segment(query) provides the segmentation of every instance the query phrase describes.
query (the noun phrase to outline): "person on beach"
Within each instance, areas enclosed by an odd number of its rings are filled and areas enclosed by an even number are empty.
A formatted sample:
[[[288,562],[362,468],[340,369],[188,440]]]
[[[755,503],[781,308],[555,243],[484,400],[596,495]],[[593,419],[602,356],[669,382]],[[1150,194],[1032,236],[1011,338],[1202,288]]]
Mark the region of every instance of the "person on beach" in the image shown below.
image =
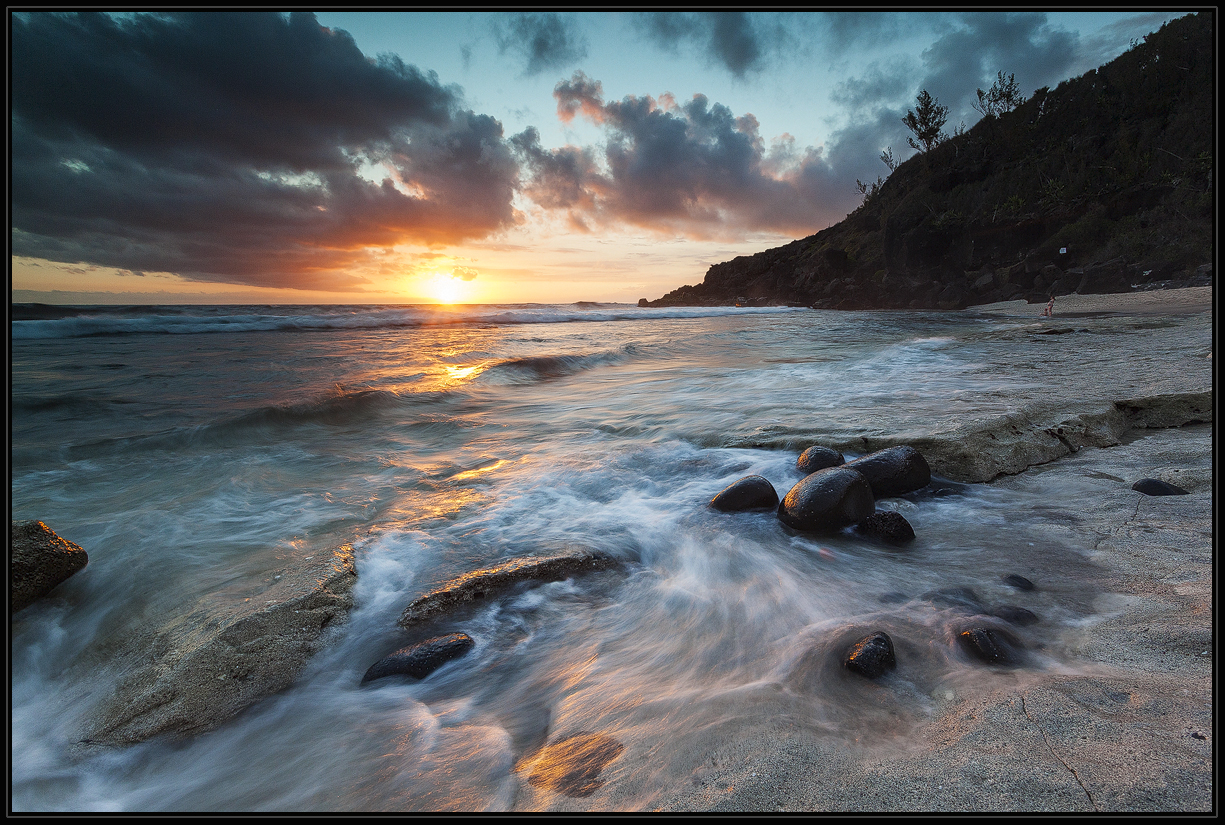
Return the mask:
[[[1053,317],[1053,307],[1054,301],[1053,296],[1050,296],[1047,305],[1041,313],[1042,317]]]

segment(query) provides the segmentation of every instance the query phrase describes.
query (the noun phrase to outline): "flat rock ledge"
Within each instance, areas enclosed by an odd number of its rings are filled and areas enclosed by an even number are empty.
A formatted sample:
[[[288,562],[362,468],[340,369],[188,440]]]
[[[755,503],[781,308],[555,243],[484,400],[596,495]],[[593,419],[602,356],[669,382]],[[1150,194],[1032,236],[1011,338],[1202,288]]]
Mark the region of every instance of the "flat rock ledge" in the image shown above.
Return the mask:
[[[343,621],[352,606],[351,592],[357,577],[352,547],[345,545],[284,573],[268,589],[242,601],[222,596],[206,597],[192,610],[178,616],[152,635],[152,644],[143,664],[120,681],[115,690],[87,715],[81,746],[125,746],[159,735],[188,736],[210,730],[260,699],[287,688],[319,648],[325,628]]]
[[[960,482],[983,483],[1004,475],[1015,475],[1034,465],[1044,464],[1076,452],[1083,447],[1109,447],[1121,444],[1130,432],[1137,430],[1174,427],[1212,421],[1212,390],[1200,392],[1169,394],[1099,403],[1084,412],[1073,412],[1064,407],[1048,409],[1032,409],[984,420],[974,421],[948,431],[912,438],[898,436],[862,439],[867,450],[874,451],[900,443],[915,447],[927,459],[933,474]]]
[[[494,596],[522,581],[555,581],[578,575],[614,567],[620,563],[612,557],[604,554],[585,551],[574,551],[556,555],[520,557],[488,568],[470,572],[449,581],[413,601],[404,611],[397,623],[401,627],[408,628],[474,601]]]

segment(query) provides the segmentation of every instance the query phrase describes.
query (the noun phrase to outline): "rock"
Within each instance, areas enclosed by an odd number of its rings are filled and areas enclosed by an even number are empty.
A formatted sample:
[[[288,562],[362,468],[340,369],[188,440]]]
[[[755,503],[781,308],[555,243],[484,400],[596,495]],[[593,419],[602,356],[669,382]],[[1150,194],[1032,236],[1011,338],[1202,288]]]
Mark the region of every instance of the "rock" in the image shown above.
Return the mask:
[[[765,477],[753,475],[742,478],[730,485],[714,497],[710,503],[711,508],[724,512],[738,512],[747,510],[772,509],[778,507],[779,499],[771,483]]]
[[[444,636],[436,637],[401,649],[378,661],[367,670],[360,683],[364,683],[392,675],[402,674],[417,679],[423,679],[446,662],[464,655],[474,646],[474,640],[465,633],[455,633]]]
[[[1021,626],[1026,626],[1034,624],[1040,621],[1039,617],[1035,614],[1027,609],[1018,606],[1010,605],[1002,605],[995,608],[991,611],[991,615],[1010,623]]]
[[[167,626],[139,641],[142,663],[118,684],[112,695],[102,700],[87,718],[82,744],[129,745],[160,734],[183,736],[210,730],[258,700],[288,687],[321,645],[324,629],[345,619],[352,604],[351,590],[357,578],[352,548],[346,545],[282,574],[269,588],[247,599],[219,595],[201,600],[194,610],[175,615]]]
[[[1132,490],[1151,496],[1187,495],[1188,491],[1181,488],[1158,479],[1146,478],[1138,481],[1132,485]]]
[[[778,517],[786,525],[798,530],[811,531],[835,530],[861,521],[873,513],[875,503],[871,487],[866,478],[856,470],[844,466],[824,469],[809,475],[792,487],[778,507]]]
[[[1000,665],[1009,665],[1016,664],[1019,658],[1016,648],[1016,644],[1003,630],[986,627],[973,627],[959,632],[957,639],[960,647],[974,658],[987,664]]]
[[[799,456],[796,467],[799,471],[807,475],[822,469],[839,466],[845,463],[845,459],[842,453],[830,448],[818,445],[809,447]]]
[[[902,544],[913,540],[915,536],[913,528],[901,514],[894,511],[882,510],[872,514],[858,524],[857,528],[867,534],[893,544]]]
[[[649,303],[647,298],[640,298],[637,304],[638,307],[648,307]]]
[[[846,467],[857,470],[865,476],[870,485],[875,498],[899,495],[920,489],[931,481],[931,470],[923,455],[912,446],[902,445],[876,451],[847,463]]]
[[[572,798],[583,798],[589,796],[604,784],[598,777],[603,768],[616,759],[624,749],[624,745],[612,737],[599,733],[580,732],[546,745],[532,765],[532,771],[527,781],[532,786],[545,788]]]
[[[1015,588],[1025,591],[1032,591],[1035,587],[1032,581],[1019,575],[1014,574],[1010,574],[1003,577],[1003,581],[1007,584]]]
[[[413,601],[404,611],[398,621],[399,626],[406,628],[478,599],[483,599],[497,594],[522,581],[555,581],[582,574],[610,568],[618,564],[617,560],[608,555],[579,550],[552,556],[516,558],[490,568],[470,572],[447,582]]]
[[[11,522],[10,568],[11,615],[16,613],[47,594],[59,584],[88,564],[88,554],[79,546],[62,538],[40,521],[15,522]]]
[[[896,659],[891,638],[886,633],[878,631],[854,643],[849,649],[844,660],[844,666],[856,673],[871,679],[877,678],[896,666]]]

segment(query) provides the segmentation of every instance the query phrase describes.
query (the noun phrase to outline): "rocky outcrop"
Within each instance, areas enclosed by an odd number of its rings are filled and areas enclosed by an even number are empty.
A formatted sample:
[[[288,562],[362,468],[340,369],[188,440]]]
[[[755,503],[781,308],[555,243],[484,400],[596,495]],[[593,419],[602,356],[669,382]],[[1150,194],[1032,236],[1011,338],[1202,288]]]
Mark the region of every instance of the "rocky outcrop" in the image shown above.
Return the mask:
[[[397,623],[402,627],[408,628],[476,601],[496,596],[518,583],[526,581],[546,582],[611,568],[618,564],[617,560],[605,554],[578,550],[546,557],[520,557],[492,567],[471,572],[451,580],[416,599],[404,611]]]
[[[236,603],[226,598],[207,598],[153,634],[142,664],[120,681],[113,693],[98,704],[88,716],[82,744],[127,745],[158,735],[189,735],[207,731],[262,698],[287,688],[321,645],[325,628],[344,620],[352,604],[351,590],[357,578],[352,548],[346,545],[312,563],[286,571],[261,594]]]
[[[771,483],[762,476],[755,475],[742,478],[730,485],[714,497],[709,505],[714,509],[723,512],[738,512],[752,510],[771,510],[777,507],[779,503],[778,495]]]
[[[1212,395],[1210,391],[1182,393],[1136,398],[1098,404],[1089,411],[1071,415],[1064,409],[1032,409],[967,423],[949,430],[905,440],[923,454],[935,474],[963,482],[977,483],[989,481],[999,476],[1019,473],[1031,466],[1047,463],[1086,447],[1106,447],[1119,445],[1130,430],[1212,422]],[[871,450],[881,439],[863,439]]]
[[[40,521],[15,522],[11,523],[10,566],[10,583],[11,615],[16,613],[49,593],[59,584],[87,565],[89,556],[81,547],[62,538]]]
[[[1123,292],[1162,285],[1211,285],[1214,232],[1213,128],[1205,113],[1213,110],[1215,29],[1212,14],[1193,14],[1171,22],[1108,64],[1050,89],[1039,89],[1016,110],[983,120],[931,150],[908,158],[846,219],[809,237],[711,266],[700,284],[683,286],[647,305],[730,305],[737,300],[779,304],[800,303],[822,309],[951,309],[1017,299],[1044,304],[1051,295]]]
[[[779,506],[778,517],[787,526],[800,531],[825,531],[836,530],[861,521],[873,513],[875,503],[868,480],[860,472],[844,467],[835,467],[812,473],[793,486]]]

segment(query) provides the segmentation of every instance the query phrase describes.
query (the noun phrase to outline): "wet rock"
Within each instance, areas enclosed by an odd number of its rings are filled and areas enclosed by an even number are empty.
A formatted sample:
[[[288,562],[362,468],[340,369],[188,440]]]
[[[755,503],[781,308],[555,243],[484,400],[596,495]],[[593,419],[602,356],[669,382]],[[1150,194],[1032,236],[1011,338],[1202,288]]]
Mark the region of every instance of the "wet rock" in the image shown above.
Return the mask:
[[[896,666],[896,658],[891,638],[885,632],[876,632],[854,643],[849,649],[844,660],[844,666],[854,672],[871,679],[877,678]]]
[[[474,646],[474,640],[465,633],[454,633],[443,636],[432,638],[417,644],[405,647],[378,661],[367,670],[360,683],[364,683],[393,675],[406,675],[416,679],[423,679],[446,662],[464,655]]]
[[[62,538],[40,521],[12,521],[11,526],[10,565],[10,585],[11,615],[16,613],[35,601],[45,596],[59,584],[88,564],[88,554],[79,546]]]
[[[859,471],[868,480],[875,498],[894,496],[920,489],[928,485],[931,479],[931,470],[923,455],[912,446],[899,445],[874,452],[847,463],[843,466]]]
[[[345,545],[285,571],[263,590],[245,599],[222,592],[205,598],[190,610],[172,616],[168,624],[132,641],[142,662],[86,716],[83,745],[129,745],[160,734],[186,736],[210,730],[258,700],[289,687],[312,655],[322,646],[324,629],[343,621],[352,605],[351,591],[357,577],[352,548]]]
[[[951,607],[973,612],[979,612],[983,611],[983,605],[975,592],[967,587],[951,587],[925,593],[922,598],[938,606]]]
[[[809,475],[792,487],[778,507],[778,517],[787,526],[804,531],[818,531],[835,530],[861,521],[873,513],[875,503],[870,484],[862,474],[846,467],[835,467],[818,471]]]
[[[736,512],[752,510],[765,510],[777,508],[779,501],[778,495],[770,482],[762,476],[752,475],[740,479],[727,487],[711,500],[710,505],[713,509],[723,512]]]
[[[605,783],[598,778],[602,770],[622,753],[624,745],[612,737],[599,733],[580,732],[546,745],[532,765],[532,771],[528,778],[528,783],[533,786],[540,787],[575,798],[583,798],[591,795]]]
[[[1018,663],[1019,655],[1016,642],[1000,629],[985,627],[972,627],[961,631],[957,637],[958,645],[970,656],[984,663],[995,665],[1010,665]]]
[[[913,528],[901,514],[894,511],[882,510],[874,513],[859,523],[857,527],[861,532],[889,543],[899,545],[911,541],[916,537]]]
[[[1035,587],[1032,581],[1026,578],[1016,574],[1010,574],[1003,577],[1003,581],[1007,584],[1015,588],[1025,591],[1031,591]]]
[[[1132,490],[1151,496],[1187,495],[1188,491],[1158,479],[1146,478],[1138,481],[1132,485]]]
[[[807,475],[822,469],[839,466],[845,463],[845,458],[841,452],[827,447],[816,445],[808,448],[799,456],[796,467],[799,471]]]
[[[609,555],[580,550],[551,556],[537,557],[533,556],[517,558],[492,567],[471,572],[451,580],[413,601],[405,610],[398,621],[399,626],[407,628],[476,600],[492,597],[523,581],[555,581],[616,566],[618,561]]]
[[[1013,605],[1003,605],[995,607],[990,614],[1011,624],[1022,626],[1027,626],[1038,623],[1040,620],[1038,616],[1029,610],[1025,608]]]

